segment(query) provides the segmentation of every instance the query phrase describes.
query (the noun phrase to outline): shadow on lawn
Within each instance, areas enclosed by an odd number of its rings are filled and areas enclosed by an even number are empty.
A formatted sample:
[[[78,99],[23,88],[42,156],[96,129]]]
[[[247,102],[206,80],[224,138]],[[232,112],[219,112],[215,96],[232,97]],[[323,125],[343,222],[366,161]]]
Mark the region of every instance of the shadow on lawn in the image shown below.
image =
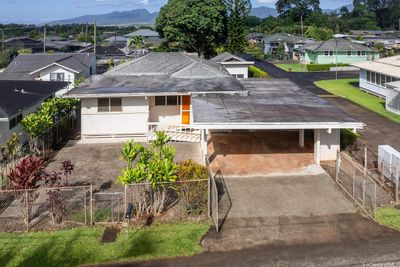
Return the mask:
[[[356,82],[350,82],[350,86],[351,85],[356,88],[359,89],[359,82],[358,81]]]

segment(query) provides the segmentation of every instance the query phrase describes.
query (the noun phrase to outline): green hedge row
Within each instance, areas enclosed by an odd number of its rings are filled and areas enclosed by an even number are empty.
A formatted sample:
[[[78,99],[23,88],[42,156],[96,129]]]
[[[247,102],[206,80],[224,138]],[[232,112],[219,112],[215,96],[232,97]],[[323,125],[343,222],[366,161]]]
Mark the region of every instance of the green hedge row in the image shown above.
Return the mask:
[[[307,64],[307,70],[310,71],[329,71],[331,67],[336,67],[336,66],[340,67],[344,66],[348,66],[348,64],[338,63],[337,65],[335,64]]]
[[[262,79],[271,78],[271,76],[269,74],[254,66],[249,66],[249,76],[252,78],[258,78]]]

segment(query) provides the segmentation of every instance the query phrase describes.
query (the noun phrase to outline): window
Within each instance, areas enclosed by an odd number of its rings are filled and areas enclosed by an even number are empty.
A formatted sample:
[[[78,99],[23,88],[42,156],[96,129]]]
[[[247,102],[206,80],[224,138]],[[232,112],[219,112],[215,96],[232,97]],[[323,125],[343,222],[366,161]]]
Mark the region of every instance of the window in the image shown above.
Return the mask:
[[[64,81],[64,73],[50,73],[50,80],[53,81]]]
[[[244,74],[237,74],[235,75],[237,79],[243,79],[244,78]]]
[[[329,51],[325,51],[325,56],[328,56],[329,55]]]
[[[165,105],[171,106],[175,106],[180,105],[180,96],[156,96],[155,99],[155,105],[158,106],[167,106]]]
[[[366,79],[369,83],[371,80],[371,72],[370,71],[366,71]]]
[[[376,84],[379,85],[381,84],[381,74],[377,73],[376,74]]]
[[[90,73],[90,75],[91,77],[93,73],[93,69],[91,65],[89,71]]]
[[[9,128],[10,130],[17,126],[21,120],[22,120],[23,116],[24,115],[20,114],[15,117],[9,120]]]
[[[366,51],[362,51],[361,53],[363,57],[364,56],[366,55]]]
[[[361,55],[361,51],[357,51],[357,56],[360,56]]]
[[[347,51],[347,56],[351,56],[352,54],[352,52],[351,51]]]
[[[386,83],[388,83],[392,82],[392,77],[390,76],[386,76]]]
[[[329,51],[329,56],[333,56],[334,54],[334,52],[333,51]]]
[[[376,73],[375,72],[371,72],[371,81],[369,82],[374,83],[375,83],[376,79],[375,81],[375,75]]]
[[[98,112],[121,112],[122,110],[122,99],[120,98],[98,98]]]

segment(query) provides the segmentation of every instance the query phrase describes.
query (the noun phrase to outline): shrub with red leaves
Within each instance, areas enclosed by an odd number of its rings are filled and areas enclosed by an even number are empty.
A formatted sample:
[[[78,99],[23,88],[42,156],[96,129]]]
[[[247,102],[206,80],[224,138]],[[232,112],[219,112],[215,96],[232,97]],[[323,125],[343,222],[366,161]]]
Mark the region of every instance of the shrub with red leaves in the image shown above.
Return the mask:
[[[20,160],[20,161],[10,173],[8,176],[9,177],[12,188],[17,190],[20,189],[35,189],[41,186],[39,182],[43,180],[46,176],[45,167],[45,163],[43,159],[39,157],[33,156],[28,156]]]

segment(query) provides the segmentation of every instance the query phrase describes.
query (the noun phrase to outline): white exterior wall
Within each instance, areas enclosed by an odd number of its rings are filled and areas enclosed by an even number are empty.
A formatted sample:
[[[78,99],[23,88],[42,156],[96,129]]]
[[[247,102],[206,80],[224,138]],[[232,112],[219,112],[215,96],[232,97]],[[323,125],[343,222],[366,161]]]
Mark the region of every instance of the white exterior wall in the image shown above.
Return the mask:
[[[41,71],[40,73],[40,77],[39,79],[43,81],[50,81],[50,77],[51,73],[63,73],[64,75],[64,80],[65,82],[69,82],[69,88],[67,89],[72,89],[73,84],[75,79],[78,78],[78,74],[64,68],[57,66],[54,66],[50,67]]]
[[[337,152],[340,151],[340,129],[332,129],[330,134],[327,130],[320,130],[320,136],[321,144],[320,142],[321,161],[325,161],[336,160]]]
[[[127,97],[122,99],[122,112],[98,112],[98,102],[97,98],[86,99],[82,99],[81,104],[82,105],[81,112],[81,129],[82,137],[95,136],[115,137],[122,136],[142,136],[146,135],[148,130],[149,110],[148,97]]]
[[[248,77],[248,65],[240,65],[234,64],[236,65],[230,65],[224,64],[225,69],[232,75],[242,74],[244,77],[244,79],[247,79]]]
[[[149,98],[150,110],[150,122],[158,122],[160,126],[160,130],[170,125],[180,125],[181,123],[181,112],[180,107],[179,105],[173,106],[156,106],[155,103],[155,97],[151,97]]]
[[[377,95],[381,97],[385,97],[386,95],[386,89],[384,86],[380,86],[376,84],[371,83],[367,81],[366,72],[366,70],[364,69],[360,69],[359,84],[360,88],[373,94]]]
[[[5,143],[8,139],[11,134],[14,133],[21,133],[21,143],[25,143],[28,139],[28,136],[23,132],[22,127],[18,124],[17,126],[10,130],[9,127],[9,121],[4,121],[3,122],[1,118],[0,125],[0,145]],[[39,106],[40,106],[44,99],[43,99],[25,110],[21,113],[23,114],[23,118],[32,113],[36,111]],[[20,113],[16,114],[15,115],[15,116],[19,114]],[[13,118],[12,116],[11,119]]]

